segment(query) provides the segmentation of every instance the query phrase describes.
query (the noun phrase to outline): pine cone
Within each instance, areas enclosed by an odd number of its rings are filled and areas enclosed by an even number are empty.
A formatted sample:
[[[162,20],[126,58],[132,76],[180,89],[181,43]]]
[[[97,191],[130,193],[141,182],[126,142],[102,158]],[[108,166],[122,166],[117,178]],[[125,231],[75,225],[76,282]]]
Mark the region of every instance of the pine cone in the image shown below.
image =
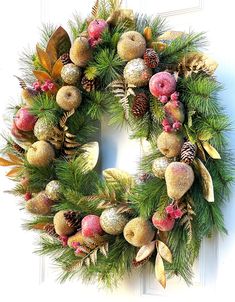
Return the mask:
[[[80,212],[76,211],[71,211],[73,210],[69,211],[68,211],[64,213],[64,217],[68,226],[71,227],[78,229],[81,227],[81,220],[82,218]]]
[[[62,54],[60,58],[64,66],[65,65],[73,62],[70,60],[70,57],[68,53],[64,53],[63,56]]]
[[[84,76],[81,81],[81,84],[84,90],[88,92],[94,91],[96,87],[96,81],[95,79],[91,80],[90,80],[85,76]]]
[[[132,106],[132,114],[136,117],[143,117],[146,112],[148,111],[149,105],[148,99],[145,93],[138,93],[140,94],[136,95]]]
[[[194,160],[196,153],[196,149],[197,151],[196,145],[195,145],[188,141],[184,143],[181,149],[181,161],[185,163],[191,165]]]
[[[144,54],[144,60],[146,65],[150,68],[155,68],[157,67],[159,63],[159,59],[158,55],[155,51],[155,50],[151,48],[147,48]]]
[[[49,223],[44,226],[44,231],[49,235],[53,237],[58,238],[59,236],[56,232],[54,226],[54,224],[53,223]]]

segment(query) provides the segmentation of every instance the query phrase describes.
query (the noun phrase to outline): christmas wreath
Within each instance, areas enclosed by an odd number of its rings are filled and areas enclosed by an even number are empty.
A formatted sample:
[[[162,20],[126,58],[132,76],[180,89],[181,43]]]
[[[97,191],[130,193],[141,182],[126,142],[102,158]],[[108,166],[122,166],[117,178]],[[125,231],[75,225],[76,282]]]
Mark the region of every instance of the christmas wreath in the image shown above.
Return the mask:
[[[192,274],[192,266],[199,253],[201,241],[215,232],[226,232],[221,209],[228,196],[230,184],[233,180],[231,158],[225,134],[230,128],[230,122],[218,100],[218,93],[222,88],[213,74],[218,64],[198,49],[205,44],[204,33],[186,33],[166,30],[165,22],[159,17],[149,17],[121,8],[119,0],[96,1],[89,18],[82,20],[77,16],[69,23],[71,36],[63,28],[45,25],[42,30],[42,38],[34,53],[27,52],[22,55],[22,75],[18,78],[22,91],[22,104],[13,107],[11,134],[5,136],[6,143],[0,165],[11,167],[6,175],[17,183],[11,192],[24,197],[23,207],[30,213],[29,220],[24,224],[25,228],[38,231],[40,236],[37,252],[42,255],[50,255],[58,266],[62,268],[60,279],[64,281],[78,274],[84,280],[99,280],[109,287],[115,285],[126,273],[150,263],[154,264],[156,278],[165,288],[167,276],[179,275],[190,285]],[[99,151],[98,143],[93,141],[103,114],[108,114],[110,124],[125,125],[131,129],[131,138],[148,141],[149,152],[141,158],[137,175],[133,176],[124,171],[114,168],[104,170],[101,175],[97,166]]]

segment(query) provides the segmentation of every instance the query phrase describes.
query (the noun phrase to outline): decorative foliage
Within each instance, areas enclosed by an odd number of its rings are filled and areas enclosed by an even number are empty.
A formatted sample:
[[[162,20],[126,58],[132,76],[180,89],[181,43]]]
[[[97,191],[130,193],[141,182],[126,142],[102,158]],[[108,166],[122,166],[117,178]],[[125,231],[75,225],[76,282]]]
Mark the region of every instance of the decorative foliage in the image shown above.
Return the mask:
[[[89,16],[84,20],[77,14],[69,23],[72,39],[80,42],[70,59],[71,40],[63,27],[55,28],[50,24],[43,26],[41,40],[34,51],[26,51],[21,58],[23,76],[18,78],[22,92],[22,103],[14,109],[11,134],[4,136],[7,145],[3,148],[0,166],[11,168],[6,175],[17,183],[10,193],[24,198],[23,207],[27,210],[32,203],[42,214],[32,216],[24,225],[24,229],[37,231],[41,235],[37,252],[42,255],[49,255],[62,270],[59,280],[64,281],[79,275],[84,281],[98,281],[111,288],[135,268],[151,262],[154,266],[156,279],[165,289],[167,277],[180,276],[190,285],[193,274],[193,264],[199,253],[201,241],[215,231],[226,233],[222,211],[223,204],[229,197],[231,183],[234,179],[234,161],[228,148],[226,132],[231,130],[231,123],[219,101],[219,93],[222,87],[213,74],[217,64],[199,49],[205,44],[204,33],[185,33],[166,30],[165,23],[161,18],[134,14],[132,10],[121,8],[121,0],[96,0]],[[130,133],[130,138],[137,139],[148,146],[148,152],[141,158],[138,172],[135,176],[116,168],[109,168],[99,173],[99,158],[98,129],[104,115],[109,118],[109,123],[121,126],[125,125]],[[123,49],[139,61],[147,64],[138,75],[136,87],[128,82],[128,76],[124,81],[124,68],[128,63],[119,57],[117,47],[122,34],[133,30],[143,41],[143,53],[139,55],[139,44],[132,39],[123,42]],[[76,59],[81,78],[63,99],[64,102],[79,103],[79,107],[69,111],[62,110],[57,103],[56,92],[65,84],[61,77],[62,67]],[[40,125],[44,125],[43,141],[36,131]],[[48,182],[58,185],[53,188],[55,194],[49,194]],[[28,131],[24,131],[33,119],[37,124]],[[84,49],[90,52],[91,56],[84,58]],[[152,74],[156,81],[147,81]],[[40,143],[35,145],[38,136]]]

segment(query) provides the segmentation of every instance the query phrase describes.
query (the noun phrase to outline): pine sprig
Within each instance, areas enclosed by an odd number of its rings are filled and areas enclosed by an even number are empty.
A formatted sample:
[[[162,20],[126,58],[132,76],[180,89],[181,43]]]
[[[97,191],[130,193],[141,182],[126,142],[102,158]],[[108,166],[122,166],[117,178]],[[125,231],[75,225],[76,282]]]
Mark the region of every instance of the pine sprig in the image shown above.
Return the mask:
[[[34,101],[30,109],[31,113],[39,118],[44,118],[53,122],[56,123],[58,122],[60,117],[62,113],[62,111],[61,109],[57,104],[54,97],[46,95],[47,94],[40,94],[40,95],[34,98]]]
[[[44,23],[46,24],[42,24],[42,26],[40,30],[41,36],[40,46],[44,49],[46,49],[47,44],[52,35],[55,31],[56,30],[56,26],[50,23]]]
[[[136,14],[136,30],[139,32],[143,33],[145,28],[145,27],[149,27],[152,29],[153,39],[154,40],[160,35],[167,30],[166,20],[159,16],[155,17],[148,16],[144,14]]]
[[[184,55],[190,52],[196,51],[199,47],[203,47],[206,43],[205,35],[202,31],[202,33],[190,33],[186,35],[181,36],[172,41],[170,44],[159,56],[162,68],[166,70],[166,66],[177,65],[179,61],[183,58]]]
[[[72,19],[68,21],[68,25],[71,33],[72,39],[73,40],[74,40],[84,31],[85,31],[87,24],[86,20],[82,20],[78,13],[74,13],[76,14],[73,14],[73,18]]]
[[[118,78],[121,74],[124,66],[124,62],[121,59],[115,52],[115,50],[103,49],[99,52],[98,52],[94,59],[89,65],[91,68],[91,66],[95,68],[96,68],[97,76],[101,79],[102,85],[103,86],[105,87],[114,80]]]

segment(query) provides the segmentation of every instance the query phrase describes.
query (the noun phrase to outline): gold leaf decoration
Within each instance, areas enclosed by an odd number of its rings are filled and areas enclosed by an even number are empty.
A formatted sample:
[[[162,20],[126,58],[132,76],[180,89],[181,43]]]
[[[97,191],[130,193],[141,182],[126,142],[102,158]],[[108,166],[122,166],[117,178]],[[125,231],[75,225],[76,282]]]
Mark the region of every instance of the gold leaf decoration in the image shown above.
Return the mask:
[[[217,150],[210,144],[206,141],[203,141],[202,144],[203,147],[210,156],[211,158],[216,159],[221,159],[221,157]]]
[[[110,184],[115,185],[118,183],[122,183],[126,188],[126,189],[130,189],[134,187],[135,183],[134,179],[128,172],[118,169],[114,168],[110,168],[103,171],[103,175],[106,181]]]
[[[99,155],[99,146],[98,142],[89,142],[91,143],[84,144],[81,148],[81,149],[83,152],[80,156],[80,158],[82,158],[84,162],[83,168],[83,172],[86,173],[91,170],[95,167],[98,161]]]
[[[182,60],[178,67],[180,72],[184,74],[186,77],[191,76],[192,73],[196,73],[203,72],[209,75],[212,75],[216,69],[218,65],[213,59],[202,53],[197,52],[194,52],[187,54]]]
[[[117,80],[115,80],[108,85],[107,88],[111,88],[110,89],[115,96],[116,97],[119,99],[119,102],[122,106],[124,110],[125,117],[128,121],[129,116],[129,112],[130,108],[129,103],[129,98],[131,95],[135,96],[135,93],[133,89],[134,88],[137,86],[133,85],[128,85],[122,77],[121,79]]]
[[[39,70],[34,70],[33,72],[35,76],[38,80],[43,82],[49,79],[51,80],[51,77],[47,72]]]
[[[156,278],[158,281],[162,286],[164,289],[166,286],[166,278],[164,266],[163,260],[160,254],[161,253],[157,253],[156,259],[155,262],[155,274]]]
[[[163,259],[170,263],[172,263],[172,254],[170,250],[165,243],[159,240],[157,240],[156,244],[158,251],[158,252]]]
[[[43,68],[44,68],[49,72],[51,72],[51,66],[52,68],[50,58],[48,54],[48,53],[43,50],[37,45],[36,48],[37,54],[39,61]]]
[[[154,252],[156,244],[155,241],[153,241],[148,244],[141,247],[138,252],[135,259],[136,262],[139,262],[149,257]]]
[[[188,243],[192,240],[193,236],[192,222],[195,215],[196,215],[194,211],[193,210],[193,202],[191,198],[184,202],[181,202],[180,207],[181,210],[183,214],[180,220],[180,225],[182,225],[185,229],[187,233],[188,241]]]
[[[0,166],[11,166],[15,164],[11,161],[7,160],[3,158],[0,158]]]
[[[92,264],[95,265],[97,261],[97,256],[98,250],[96,249],[91,253],[90,258]]]
[[[203,191],[204,198],[209,202],[214,202],[214,190],[212,178],[209,172],[203,163],[199,158],[196,158],[195,161],[196,162],[196,166],[201,175],[202,179]]]
[[[57,29],[53,34],[50,39],[47,45],[46,50],[50,58],[52,65],[54,65],[58,58],[63,54],[69,52],[71,46],[71,42],[68,34],[65,29],[60,26]]]
[[[99,7],[99,0],[96,0],[96,1],[92,8],[92,13],[91,13],[93,18],[96,18],[98,13]]]
[[[55,63],[52,69],[52,78],[55,79],[59,78],[61,75],[61,71],[63,67],[63,64],[60,58],[55,62]]]
[[[12,168],[6,175],[6,176],[11,177],[15,177],[19,175],[22,171],[22,167],[17,167],[19,166]]]
[[[197,147],[197,153],[198,157],[199,157],[204,161],[206,161],[206,155],[203,147],[200,141],[198,143],[197,141],[197,145],[198,149]]]
[[[23,164],[23,160],[14,154],[12,153],[7,153],[7,154],[11,161],[15,164],[19,164],[19,165]]]

